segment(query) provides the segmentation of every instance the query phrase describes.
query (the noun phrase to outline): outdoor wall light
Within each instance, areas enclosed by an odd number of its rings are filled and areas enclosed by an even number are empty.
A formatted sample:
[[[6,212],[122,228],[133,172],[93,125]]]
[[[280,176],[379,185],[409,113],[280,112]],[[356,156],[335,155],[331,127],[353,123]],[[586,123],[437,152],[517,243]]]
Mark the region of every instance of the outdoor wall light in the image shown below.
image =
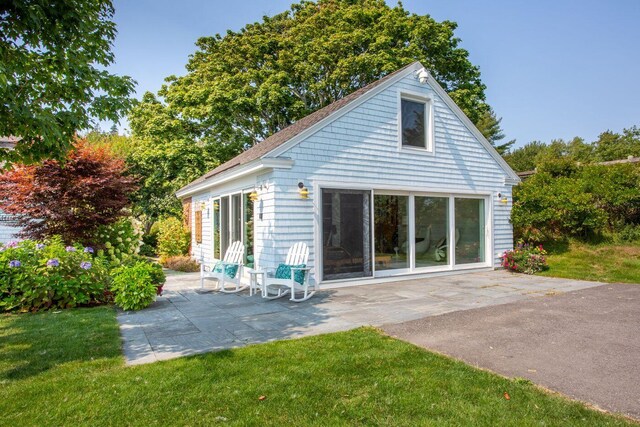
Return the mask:
[[[298,181],[299,194],[302,199],[308,199],[309,192],[307,188],[304,185],[302,181],[300,181],[299,183]]]
[[[206,203],[203,201],[201,201],[198,206],[200,211],[204,211],[206,207]]]
[[[508,198],[500,193],[498,193],[497,196],[498,199],[501,203],[506,204],[508,203]]]

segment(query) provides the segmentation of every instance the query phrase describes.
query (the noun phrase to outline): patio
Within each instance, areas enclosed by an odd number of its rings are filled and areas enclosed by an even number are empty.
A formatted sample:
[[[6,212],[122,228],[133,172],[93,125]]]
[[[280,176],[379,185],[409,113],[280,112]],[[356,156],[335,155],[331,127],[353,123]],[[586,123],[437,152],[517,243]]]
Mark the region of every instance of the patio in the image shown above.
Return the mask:
[[[597,286],[601,283],[511,274],[503,270],[410,280],[399,282],[325,290],[318,292],[311,300],[301,303],[293,303],[284,298],[273,301],[264,300],[258,296],[249,296],[247,291],[238,294],[202,293],[199,289],[199,273],[172,273],[168,275],[164,295],[149,308],[139,312],[122,312],[118,314],[125,358],[128,364],[141,364],[193,354],[226,349],[264,342],[346,330],[365,325],[378,326],[398,323],[451,312],[507,303],[537,297],[549,297],[556,294]],[[216,284],[210,280],[208,286]]]

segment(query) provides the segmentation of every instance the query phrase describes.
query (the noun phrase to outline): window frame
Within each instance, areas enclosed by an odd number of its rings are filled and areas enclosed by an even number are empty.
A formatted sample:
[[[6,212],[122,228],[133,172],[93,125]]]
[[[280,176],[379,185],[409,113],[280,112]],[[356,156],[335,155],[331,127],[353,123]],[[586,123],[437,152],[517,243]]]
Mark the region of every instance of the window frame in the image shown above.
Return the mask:
[[[433,96],[429,94],[402,90],[398,91],[397,102],[397,127],[398,151],[416,151],[430,154],[434,154],[435,150],[434,137],[434,119]],[[420,103],[424,104],[425,120],[425,136],[424,147],[421,147],[403,144],[402,127],[402,100]]]

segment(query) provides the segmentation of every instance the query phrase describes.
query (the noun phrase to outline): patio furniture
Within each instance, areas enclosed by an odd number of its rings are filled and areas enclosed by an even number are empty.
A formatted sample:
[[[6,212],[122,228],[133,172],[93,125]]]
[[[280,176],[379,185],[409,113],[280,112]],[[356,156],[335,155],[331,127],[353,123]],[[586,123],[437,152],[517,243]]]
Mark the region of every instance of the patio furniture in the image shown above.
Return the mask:
[[[226,252],[223,260],[216,263],[212,266],[202,262],[201,265],[201,288],[204,288],[204,279],[216,279],[218,283],[216,290],[226,293],[233,293],[241,291],[249,287],[241,284],[244,254],[245,248],[241,241],[237,241],[232,243]],[[235,289],[228,289],[224,286],[229,283],[235,284]]]
[[[250,269],[246,271],[249,275],[250,280],[249,283],[249,295],[251,296],[257,293],[258,290],[260,290],[263,297],[265,296],[265,279],[267,274],[267,270],[259,269]],[[261,280],[258,280],[258,276],[261,276]]]
[[[309,250],[307,245],[302,242],[298,242],[289,249],[285,263],[278,266],[273,277],[266,276],[263,286],[263,297],[269,299],[276,299],[284,296],[290,294],[290,300],[294,302],[300,302],[305,301],[315,294],[317,286],[313,285],[313,291],[309,291],[310,284],[309,275],[310,268],[306,266],[309,255]],[[304,292],[303,298],[296,298],[295,294],[296,290]]]

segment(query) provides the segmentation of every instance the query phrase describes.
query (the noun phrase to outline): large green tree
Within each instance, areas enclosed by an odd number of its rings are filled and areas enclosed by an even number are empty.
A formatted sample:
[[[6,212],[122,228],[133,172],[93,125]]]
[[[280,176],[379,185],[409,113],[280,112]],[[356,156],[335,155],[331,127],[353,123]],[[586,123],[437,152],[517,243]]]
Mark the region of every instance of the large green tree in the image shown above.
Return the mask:
[[[382,0],[320,0],[316,2],[305,1],[292,5],[288,11],[249,25],[239,31],[198,39],[198,49],[188,62],[186,76],[168,78],[168,84],[159,93],[164,99],[166,106],[191,127],[193,138],[203,142],[229,146],[225,154],[232,155],[260,141],[310,113],[346,95],[415,60],[422,62],[474,123],[478,123],[488,111],[479,69],[469,61],[467,51],[459,47],[460,40],[453,34],[457,24],[449,21],[437,22],[431,16],[411,14],[400,4],[391,8]],[[499,126],[494,126],[487,136],[500,133]]]
[[[63,159],[71,146],[76,131],[90,128],[92,120],[108,120],[117,121],[130,105],[130,96],[135,83],[131,78],[113,75],[104,69],[115,61],[111,48],[116,32],[115,25],[112,21],[114,9],[110,0],[14,0],[0,2],[0,135],[15,135],[22,138],[14,151],[0,150],[0,160],[17,161],[28,163],[46,158]]]

